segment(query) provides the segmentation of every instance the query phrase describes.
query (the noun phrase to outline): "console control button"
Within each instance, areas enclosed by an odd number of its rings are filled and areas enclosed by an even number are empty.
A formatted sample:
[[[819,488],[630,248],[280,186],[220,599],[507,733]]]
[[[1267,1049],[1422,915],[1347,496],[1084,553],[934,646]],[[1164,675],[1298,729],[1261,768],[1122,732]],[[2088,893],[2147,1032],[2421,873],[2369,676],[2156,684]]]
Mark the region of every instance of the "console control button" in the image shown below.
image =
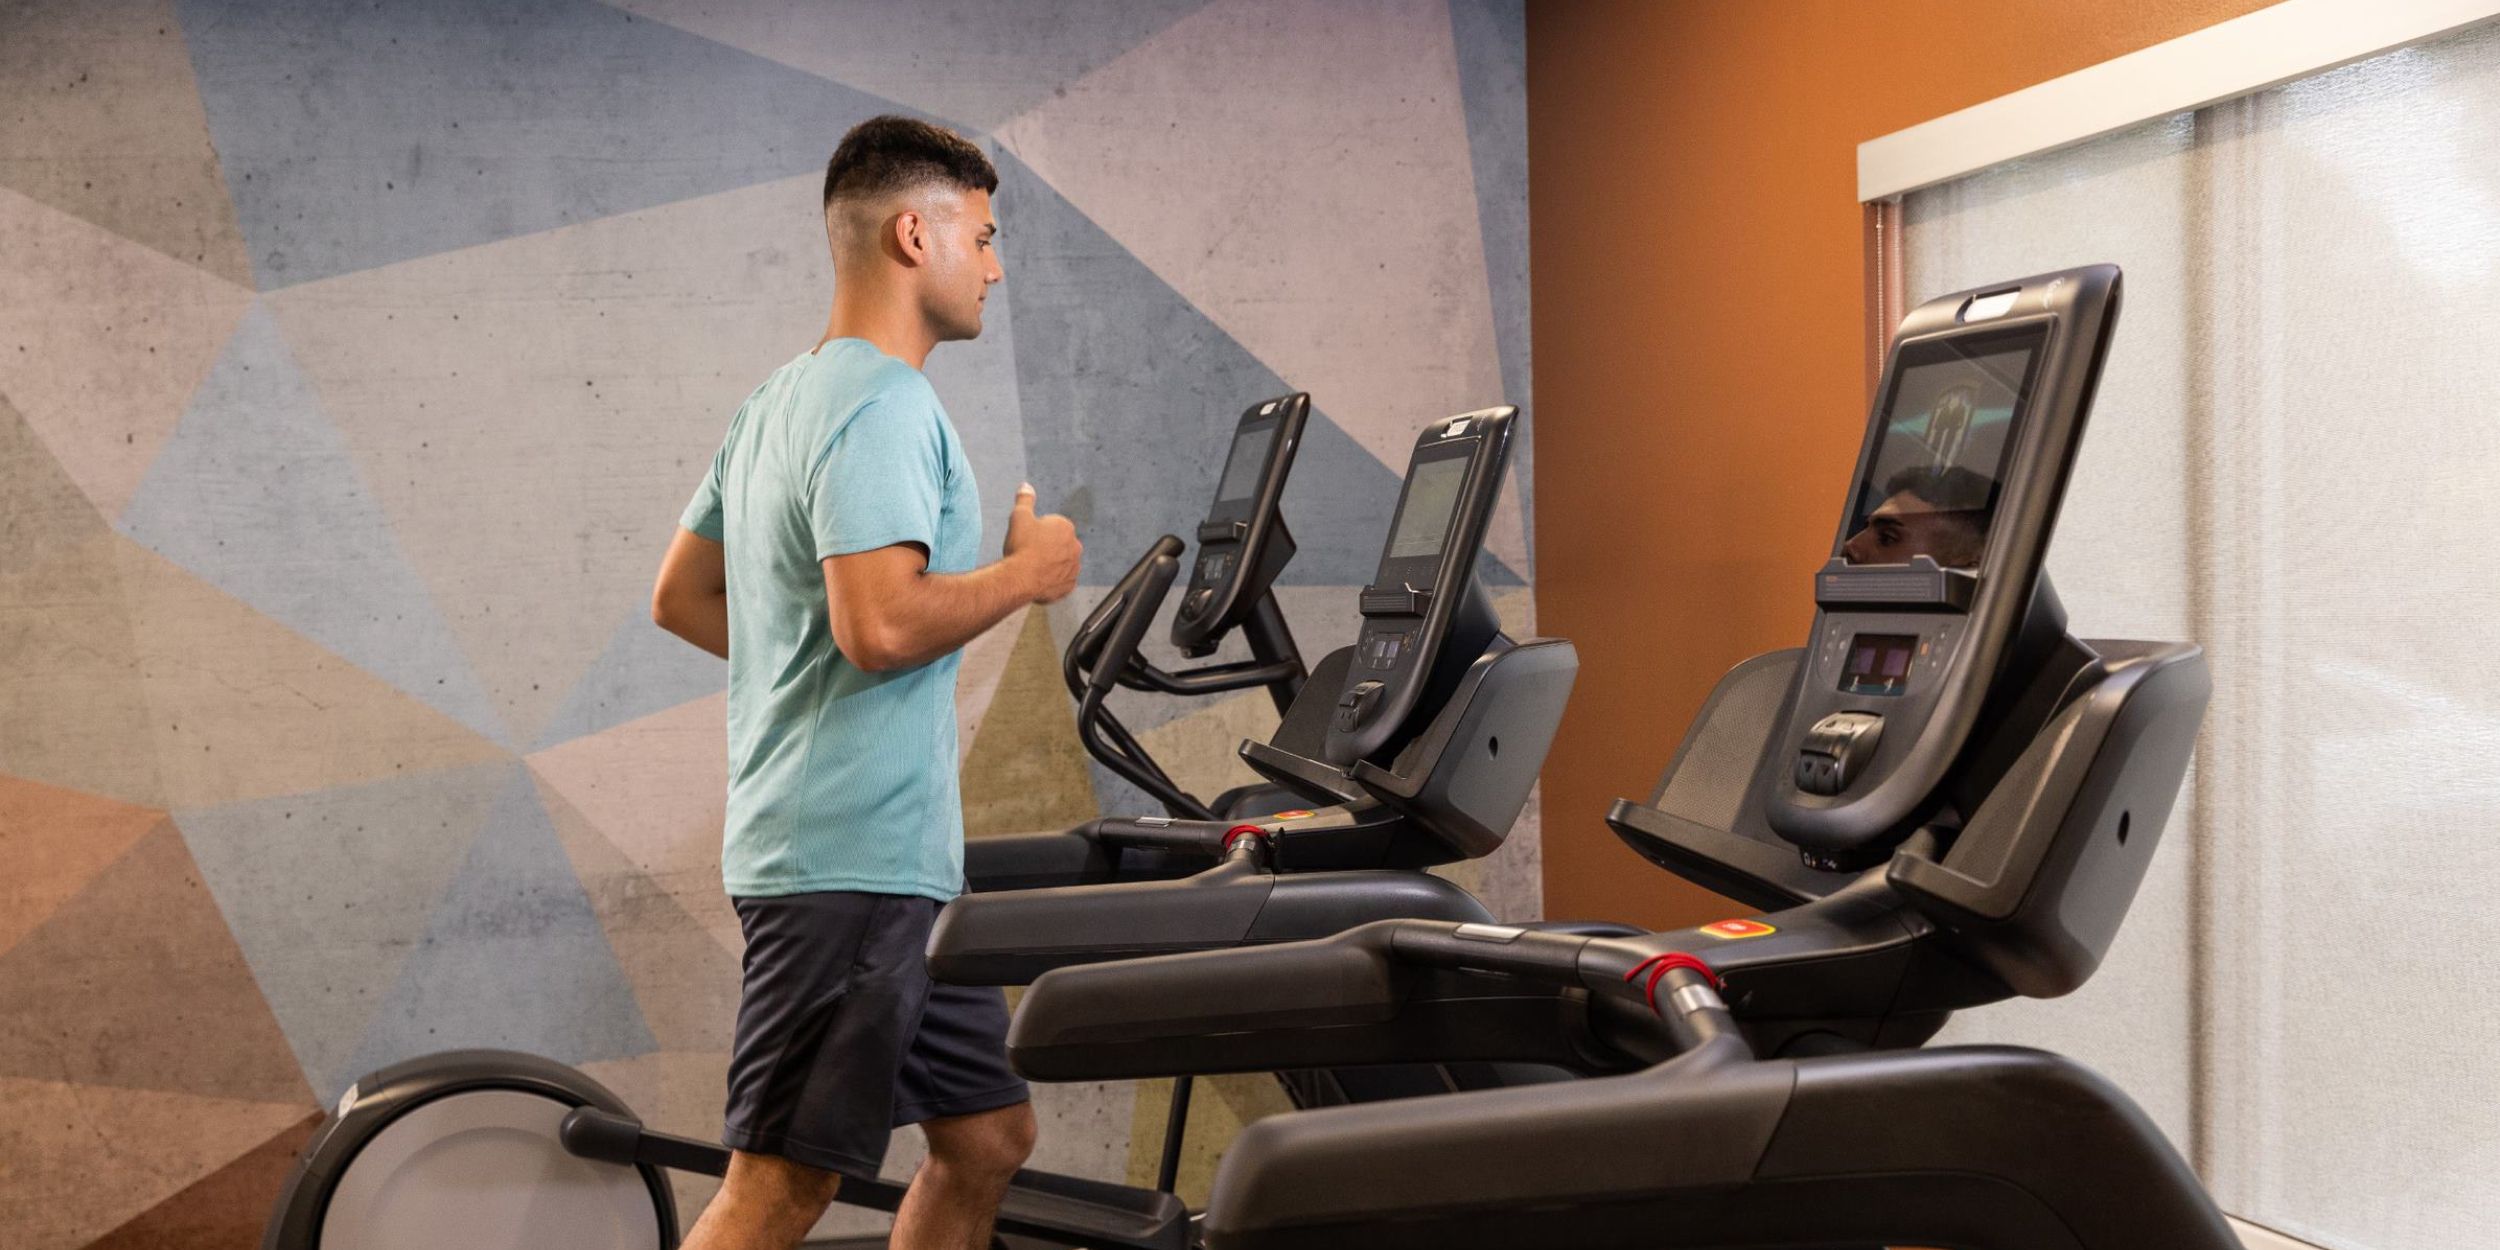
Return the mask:
[[[1383,682],[1367,680],[1355,684],[1342,695],[1333,719],[1333,727],[1340,732],[1352,732],[1368,711],[1378,700],[1380,693],[1385,687]]]
[[[1798,789],[1811,794],[1835,796],[1846,790],[1873,757],[1882,732],[1882,716],[1873,713],[1845,711],[1827,714],[1808,731],[1795,764],[1794,777]]]

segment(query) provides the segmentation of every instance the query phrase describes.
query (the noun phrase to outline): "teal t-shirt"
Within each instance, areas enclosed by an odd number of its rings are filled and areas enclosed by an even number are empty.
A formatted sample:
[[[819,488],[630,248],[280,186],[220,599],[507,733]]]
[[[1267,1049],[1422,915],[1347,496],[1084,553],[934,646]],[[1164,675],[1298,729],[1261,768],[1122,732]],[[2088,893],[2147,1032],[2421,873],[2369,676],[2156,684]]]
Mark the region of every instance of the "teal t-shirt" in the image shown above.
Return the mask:
[[[954,698],[960,657],[954,653],[915,668],[873,673],[847,662],[832,639],[821,560],[905,542],[925,547],[932,573],[968,572],[977,561],[982,529],[973,473],[955,430],[923,373],[860,339],[836,339],[778,369],[742,406],[681,524],[724,545],[730,630],[728,713],[729,786],[722,875],[729,894],[742,898],[845,889],[952,899],[963,887],[963,840]]]

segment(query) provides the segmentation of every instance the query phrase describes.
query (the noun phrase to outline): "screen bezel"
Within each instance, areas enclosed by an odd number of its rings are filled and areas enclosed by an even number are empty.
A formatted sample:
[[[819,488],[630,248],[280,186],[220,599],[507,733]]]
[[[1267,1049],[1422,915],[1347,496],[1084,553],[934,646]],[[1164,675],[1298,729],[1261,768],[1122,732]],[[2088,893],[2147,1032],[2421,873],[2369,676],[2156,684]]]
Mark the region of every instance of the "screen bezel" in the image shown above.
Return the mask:
[[[1870,415],[1854,484],[1831,547],[1831,558],[1845,562],[1845,546],[1880,500],[1869,498],[1880,487],[1873,480],[1881,459],[1894,408],[1907,375],[1917,368],[2001,354],[2014,347],[2029,350],[1991,482],[1989,502],[1990,526],[1973,569],[1984,567],[2000,538],[2008,473],[2016,466],[2018,450],[2025,437],[2054,326],[2046,320],[2034,320],[1976,333],[1966,330],[1898,343],[1886,373],[1886,390]],[[1852,569],[1896,568],[1902,565],[1849,564]]]

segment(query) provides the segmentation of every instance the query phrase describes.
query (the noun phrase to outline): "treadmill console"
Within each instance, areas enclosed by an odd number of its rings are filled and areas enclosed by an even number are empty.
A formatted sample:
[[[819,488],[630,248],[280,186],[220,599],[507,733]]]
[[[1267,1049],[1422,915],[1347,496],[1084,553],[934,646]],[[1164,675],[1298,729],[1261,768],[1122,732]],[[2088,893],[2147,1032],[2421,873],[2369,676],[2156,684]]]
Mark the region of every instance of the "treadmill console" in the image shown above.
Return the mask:
[[[1175,613],[1170,640],[1177,649],[1194,658],[1209,655],[1227,632],[1243,624],[1297,550],[1281,518],[1280,498],[1309,412],[1309,394],[1296,393],[1251,404],[1239,418],[1211,506],[1196,531],[1199,552]]]
[[[1499,632],[1489,605],[1474,580],[1475,557],[1503,482],[1517,408],[1504,406],[1458,415],[1429,426],[1417,439],[1375,579],[1358,598],[1362,621],[1347,682],[1331,718],[1325,748],[1328,763],[1343,765],[1373,755],[1396,738],[1429,686],[1452,685]]]
[[[1941,298],[1915,309],[1904,322],[1887,361],[1845,514],[1828,562],[1815,578],[1817,616],[1776,742],[1781,768],[1767,786],[1768,823],[1817,867],[1846,870],[1880,858],[1932,813],[1944,775],[1957,761],[2031,601],[2115,315],[2119,282],[2115,266],[2095,266]]]

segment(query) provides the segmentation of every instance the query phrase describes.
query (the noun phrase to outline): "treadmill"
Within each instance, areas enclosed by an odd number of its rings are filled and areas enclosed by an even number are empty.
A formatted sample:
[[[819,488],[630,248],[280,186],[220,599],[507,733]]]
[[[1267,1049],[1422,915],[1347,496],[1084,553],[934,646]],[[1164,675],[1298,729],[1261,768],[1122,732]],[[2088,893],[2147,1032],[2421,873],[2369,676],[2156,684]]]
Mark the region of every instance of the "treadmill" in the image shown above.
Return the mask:
[[[1473,571],[1508,461],[1515,410],[1504,406],[1437,421],[1419,437],[1375,584],[1361,591],[1362,638],[1323,659],[1300,689],[1271,742],[1244,744],[1243,759],[1305,805],[1222,821],[1159,816],[1093,821],[1071,830],[980,839],[966,847],[972,889],[942,912],[931,971],[959,983],[1012,983],[1045,966],[1152,950],[1316,936],[1384,915],[1492,919],[1469,894],[1420,870],[1496,849],[1526,801],[1578,667],[1567,641],[1506,638]],[[264,1250],[326,1246],[669,1247],[679,1238],[666,1169],[722,1174],[729,1152],[715,1144],[647,1130],[612,1092],[568,1066],[518,1052],[471,1049],[412,1059],[361,1079],[310,1143],[272,1215]],[[1195,1234],[1189,1214],[1172,1193],[1027,1170],[1019,1173],[996,1223],[1001,1237],[1110,1250],[1185,1250]],[[1099,702],[1121,675],[1146,671],[1129,660],[1177,572],[1177,554],[1161,542],[1081,636],[1090,722],[1115,726]],[[1237,536],[1202,529],[1202,557],[1181,616],[1203,624],[1228,611],[1220,592],[1197,597],[1252,562],[1279,562],[1276,527],[1258,549],[1253,518]],[[836,1201],[891,1212],[904,1186],[849,1179]],[[1181,928],[1141,949],[1124,934],[1126,917],[1180,915]],[[1254,661],[1222,680],[1275,680]],[[1265,478],[1278,487],[1278,442],[1269,443]]]
[[[2095,265],[1941,297],[1911,312],[1894,342],[1830,560],[1816,575],[1808,645],[1741,663],[1718,684],[1647,803],[1617,802],[1607,822],[1644,859],[1736,899],[1753,914],[1663,933],[1598,937],[1478,923],[1382,921],[1321,941],[1070,968],[1039,978],[1011,1031],[1011,1057],[1029,1077],[1068,1080],[1459,1058],[1554,1063],[1584,1080],[1279,1115],[1246,1128],[1220,1167],[1203,1227],[1206,1247],[1734,1250],[1918,1245],[1963,1250],[2225,1250],[2239,1244],[2182,1159],[2124,1093],[2070,1059],[2002,1045],[1921,1048],[1955,1010],[2073,991],[2096,970],[2138,888],[2177,795],[2212,686],[2202,651],[2189,644],[2075,639],[2041,567],[2116,317],[2120,272]]]

